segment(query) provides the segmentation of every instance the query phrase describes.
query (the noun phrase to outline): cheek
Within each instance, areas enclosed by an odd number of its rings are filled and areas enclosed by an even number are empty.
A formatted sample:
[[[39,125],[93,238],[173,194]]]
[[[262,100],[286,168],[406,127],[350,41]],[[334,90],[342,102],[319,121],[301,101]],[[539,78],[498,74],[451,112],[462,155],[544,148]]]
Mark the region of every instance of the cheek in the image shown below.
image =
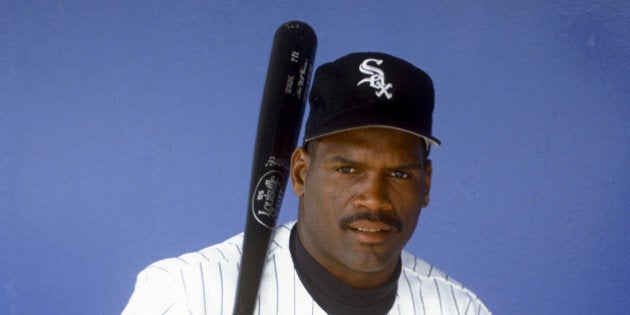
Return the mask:
[[[351,190],[349,185],[338,178],[322,172],[321,172],[308,178],[307,187],[307,193],[311,195],[311,200],[315,202],[317,206],[329,205],[343,203],[343,200],[347,198],[347,196]]]
[[[322,220],[322,217],[327,216],[325,213],[330,206],[330,202],[331,198],[329,188],[324,180],[320,176],[314,175],[316,176],[309,176],[306,182],[304,194],[305,209],[307,210],[307,216],[314,220]]]
[[[316,212],[318,216],[329,218],[333,218],[338,215],[343,211],[343,202],[344,198],[342,189],[337,189],[330,185],[322,185],[309,191],[311,197],[309,200],[311,208]]]
[[[403,184],[392,184],[390,192],[393,199],[397,201],[402,205],[403,203],[407,207],[412,207],[416,204],[420,204],[423,199],[425,194],[427,191],[426,185],[419,181]]]
[[[416,225],[415,224],[422,209],[424,204],[424,198],[426,190],[424,186],[420,188],[416,187],[412,187],[408,189],[402,189],[398,191],[393,198],[395,201],[395,207],[398,211],[401,218],[410,224]]]

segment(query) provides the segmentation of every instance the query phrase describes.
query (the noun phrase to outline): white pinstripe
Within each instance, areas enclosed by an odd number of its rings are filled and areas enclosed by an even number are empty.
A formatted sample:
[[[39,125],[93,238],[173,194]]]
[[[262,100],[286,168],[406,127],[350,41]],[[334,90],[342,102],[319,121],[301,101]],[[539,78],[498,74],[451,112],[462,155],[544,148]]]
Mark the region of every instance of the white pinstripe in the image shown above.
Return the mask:
[[[179,257],[159,261],[149,266],[138,275],[135,290],[122,314],[231,314],[234,301],[241,254],[242,233],[222,243],[204,249],[198,252],[186,254]],[[394,315],[420,314],[469,315],[484,315],[490,313],[484,304],[470,291],[438,269],[403,251],[402,258],[403,267],[399,281],[396,300],[389,314]],[[276,229],[268,254],[260,289],[256,314],[325,314],[304,288],[295,271],[288,246],[291,226],[295,223],[289,223]]]

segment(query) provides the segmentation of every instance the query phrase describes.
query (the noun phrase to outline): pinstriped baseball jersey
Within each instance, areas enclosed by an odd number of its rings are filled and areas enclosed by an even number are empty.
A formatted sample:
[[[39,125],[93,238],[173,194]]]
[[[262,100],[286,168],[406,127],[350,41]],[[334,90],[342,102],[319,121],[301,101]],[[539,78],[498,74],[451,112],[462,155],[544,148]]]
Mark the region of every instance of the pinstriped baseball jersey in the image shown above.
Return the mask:
[[[241,246],[243,237],[242,233],[221,243],[196,252],[156,262],[138,274],[135,290],[122,314],[232,314],[241,255]],[[398,281],[397,296],[389,314],[445,314],[477,315],[490,313],[484,304],[470,291],[438,269],[404,251],[402,255],[402,270]],[[309,294],[302,284],[295,270],[289,248],[290,231],[295,222],[291,222],[275,229],[263,273],[255,314],[326,314]]]

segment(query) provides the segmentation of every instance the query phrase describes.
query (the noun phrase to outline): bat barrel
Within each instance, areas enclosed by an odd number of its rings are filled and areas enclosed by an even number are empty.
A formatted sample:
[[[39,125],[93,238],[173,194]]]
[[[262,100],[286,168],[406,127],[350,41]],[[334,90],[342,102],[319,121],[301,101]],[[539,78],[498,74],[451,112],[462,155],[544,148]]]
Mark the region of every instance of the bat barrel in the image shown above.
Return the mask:
[[[289,175],[290,157],[296,145],[301,127],[317,43],[316,35],[310,26],[301,21],[292,21],[282,24],[275,33],[268,68],[260,112],[253,160],[252,173],[243,248],[234,309],[234,314],[251,315],[254,310],[272,231],[276,223]]]

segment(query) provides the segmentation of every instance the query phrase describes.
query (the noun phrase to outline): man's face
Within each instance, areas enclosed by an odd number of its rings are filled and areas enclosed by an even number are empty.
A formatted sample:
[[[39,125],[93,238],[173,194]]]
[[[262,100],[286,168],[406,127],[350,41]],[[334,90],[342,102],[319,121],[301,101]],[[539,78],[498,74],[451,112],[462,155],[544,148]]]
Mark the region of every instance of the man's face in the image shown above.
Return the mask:
[[[427,205],[431,173],[431,164],[425,157],[424,141],[418,137],[404,132],[382,128],[366,128],[340,133],[324,137],[309,145],[309,153],[302,149],[296,150],[292,158],[291,175],[294,192],[301,198],[298,220],[298,234],[307,251],[330,272],[342,281],[357,288],[370,288],[388,279],[397,265],[400,252],[414,232],[421,209]]]

